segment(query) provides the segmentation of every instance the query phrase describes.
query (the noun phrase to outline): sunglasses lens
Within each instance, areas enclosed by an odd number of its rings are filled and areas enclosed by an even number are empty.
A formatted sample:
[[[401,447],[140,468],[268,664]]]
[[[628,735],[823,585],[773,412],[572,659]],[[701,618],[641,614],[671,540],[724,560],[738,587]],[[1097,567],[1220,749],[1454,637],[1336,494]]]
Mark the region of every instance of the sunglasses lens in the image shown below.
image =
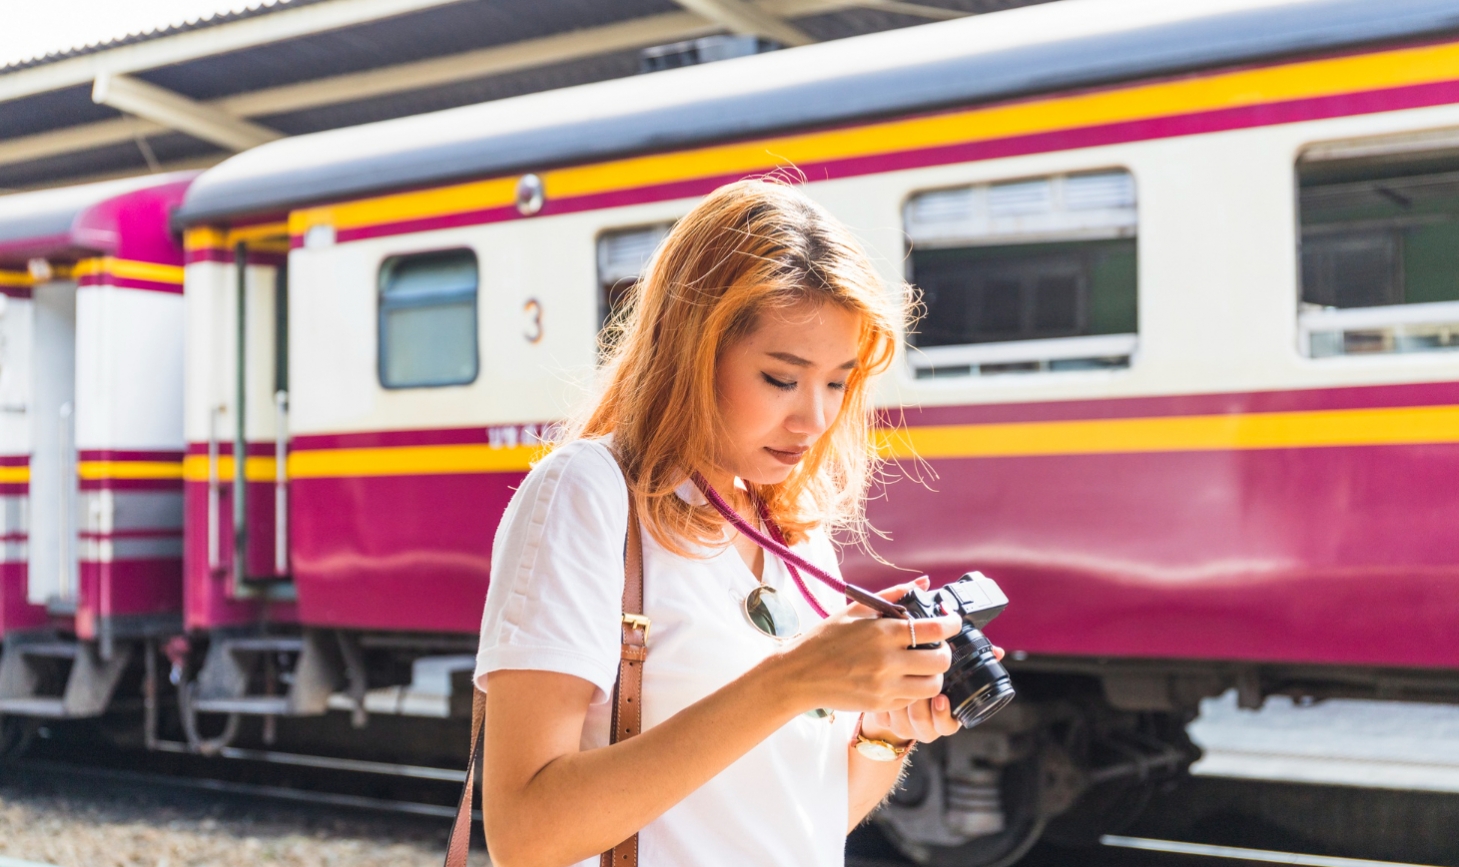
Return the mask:
[[[762,586],[752,591],[745,601],[745,611],[752,624],[762,632],[772,637],[785,638],[792,637],[799,633],[799,621],[798,614],[792,606],[780,598],[774,589],[767,586]]]

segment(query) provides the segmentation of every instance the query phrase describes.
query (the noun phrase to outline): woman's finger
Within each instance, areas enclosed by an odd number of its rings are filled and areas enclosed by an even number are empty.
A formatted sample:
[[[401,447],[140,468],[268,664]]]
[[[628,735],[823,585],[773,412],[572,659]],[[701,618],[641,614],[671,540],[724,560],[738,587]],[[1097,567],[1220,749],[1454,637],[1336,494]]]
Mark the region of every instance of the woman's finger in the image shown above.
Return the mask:
[[[996,659],[1001,661],[1005,655],[1005,651],[1002,647],[996,646],[992,646],[992,650],[994,654]]]
[[[909,706],[907,710],[914,738],[921,742],[929,742],[936,739],[938,735],[933,718],[932,703],[929,699],[916,702]]]
[[[932,700],[934,726],[939,736],[945,737],[954,734],[961,728],[961,724],[952,716],[950,701],[945,695],[939,695]]]

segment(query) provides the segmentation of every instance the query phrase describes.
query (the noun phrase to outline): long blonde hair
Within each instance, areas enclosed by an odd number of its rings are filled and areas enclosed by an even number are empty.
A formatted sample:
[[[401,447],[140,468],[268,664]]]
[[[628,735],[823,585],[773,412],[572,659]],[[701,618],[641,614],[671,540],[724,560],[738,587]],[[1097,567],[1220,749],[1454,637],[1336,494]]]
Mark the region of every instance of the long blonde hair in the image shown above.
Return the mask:
[[[845,227],[797,189],[775,178],[756,178],[728,184],[713,192],[676,223],[604,334],[606,388],[585,418],[563,431],[566,439],[612,435],[646,528],[663,547],[687,555],[689,544],[713,545],[723,540],[723,519],[708,506],[693,506],[675,493],[691,471],[712,465],[721,429],[714,376],[721,353],[753,330],[761,314],[807,303],[833,303],[859,315],[861,325],[856,368],[848,375],[841,412],[784,482],[754,488],[792,545],[818,525],[864,539],[864,498],[878,459],[870,436],[869,379],[892,364],[899,326],[905,326],[910,302],[904,285],[886,286],[861,246]]]

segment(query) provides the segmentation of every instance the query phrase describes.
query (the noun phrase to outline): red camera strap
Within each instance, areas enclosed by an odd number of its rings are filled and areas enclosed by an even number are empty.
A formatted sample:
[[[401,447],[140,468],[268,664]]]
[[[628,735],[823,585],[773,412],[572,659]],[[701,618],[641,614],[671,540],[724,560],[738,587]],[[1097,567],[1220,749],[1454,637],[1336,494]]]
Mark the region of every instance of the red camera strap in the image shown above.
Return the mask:
[[[818,615],[824,618],[829,615],[809,591],[797,568],[803,570],[846,597],[873,609],[882,615],[906,619],[909,615],[904,608],[834,576],[797,554],[785,544],[783,534],[771,517],[767,506],[756,497],[755,501],[765,524],[776,538],[772,538],[746,522],[696,470],[690,477],[713,507],[737,530],[765,550],[781,558],[807,602]]]

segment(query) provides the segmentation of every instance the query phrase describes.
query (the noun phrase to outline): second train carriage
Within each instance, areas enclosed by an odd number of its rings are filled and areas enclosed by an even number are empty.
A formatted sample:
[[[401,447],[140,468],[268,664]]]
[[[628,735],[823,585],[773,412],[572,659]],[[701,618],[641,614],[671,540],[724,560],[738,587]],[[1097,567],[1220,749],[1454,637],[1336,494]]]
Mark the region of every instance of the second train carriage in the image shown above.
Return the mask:
[[[1023,700],[985,726],[918,754],[908,786],[878,818],[910,855],[933,864],[1006,864],[1043,832],[1068,843],[1092,839],[1138,809],[1159,772],[1180,773],[1195,756],[1183,730],[1199,699],[1234,686],[1248,706],[1271,692],[1454,699],[1459,665],[1455,478],[1459,467],[1459,98],[1459,6],[1452,2],[1173,4],[1094,0],[1037,7],[271,143],[227,161],[194,184],[185,203],[189,324],[187,617],[197,645],[189,711],[255,716],[451,712],[448,684],[462,688],[486,585],[493,525],[545,432],[590,387],[603,317],[675,219],[720,182],[794,166],[807,191],[856,230],[892,282],[907,278],[922,289],[928,314],[877,394],[905,423],[882,434],[908,474],[871,507],[884,556],[945,581],[974,566],[996,576],[1014,601],[991,634],[1011,650]],[[847,576],[874,586],[896,575],[851,552]]]
[[[0,541],[0,718],[12,738],[29,720],[98,717],[118,698],[136,699],[131,688],[117,696],[122,679],[143,662],[143,648],[174,635],[182,628],[182,250],[170,219],[194,173],[179,173],[0,197],[0,515],[4,515]]]

